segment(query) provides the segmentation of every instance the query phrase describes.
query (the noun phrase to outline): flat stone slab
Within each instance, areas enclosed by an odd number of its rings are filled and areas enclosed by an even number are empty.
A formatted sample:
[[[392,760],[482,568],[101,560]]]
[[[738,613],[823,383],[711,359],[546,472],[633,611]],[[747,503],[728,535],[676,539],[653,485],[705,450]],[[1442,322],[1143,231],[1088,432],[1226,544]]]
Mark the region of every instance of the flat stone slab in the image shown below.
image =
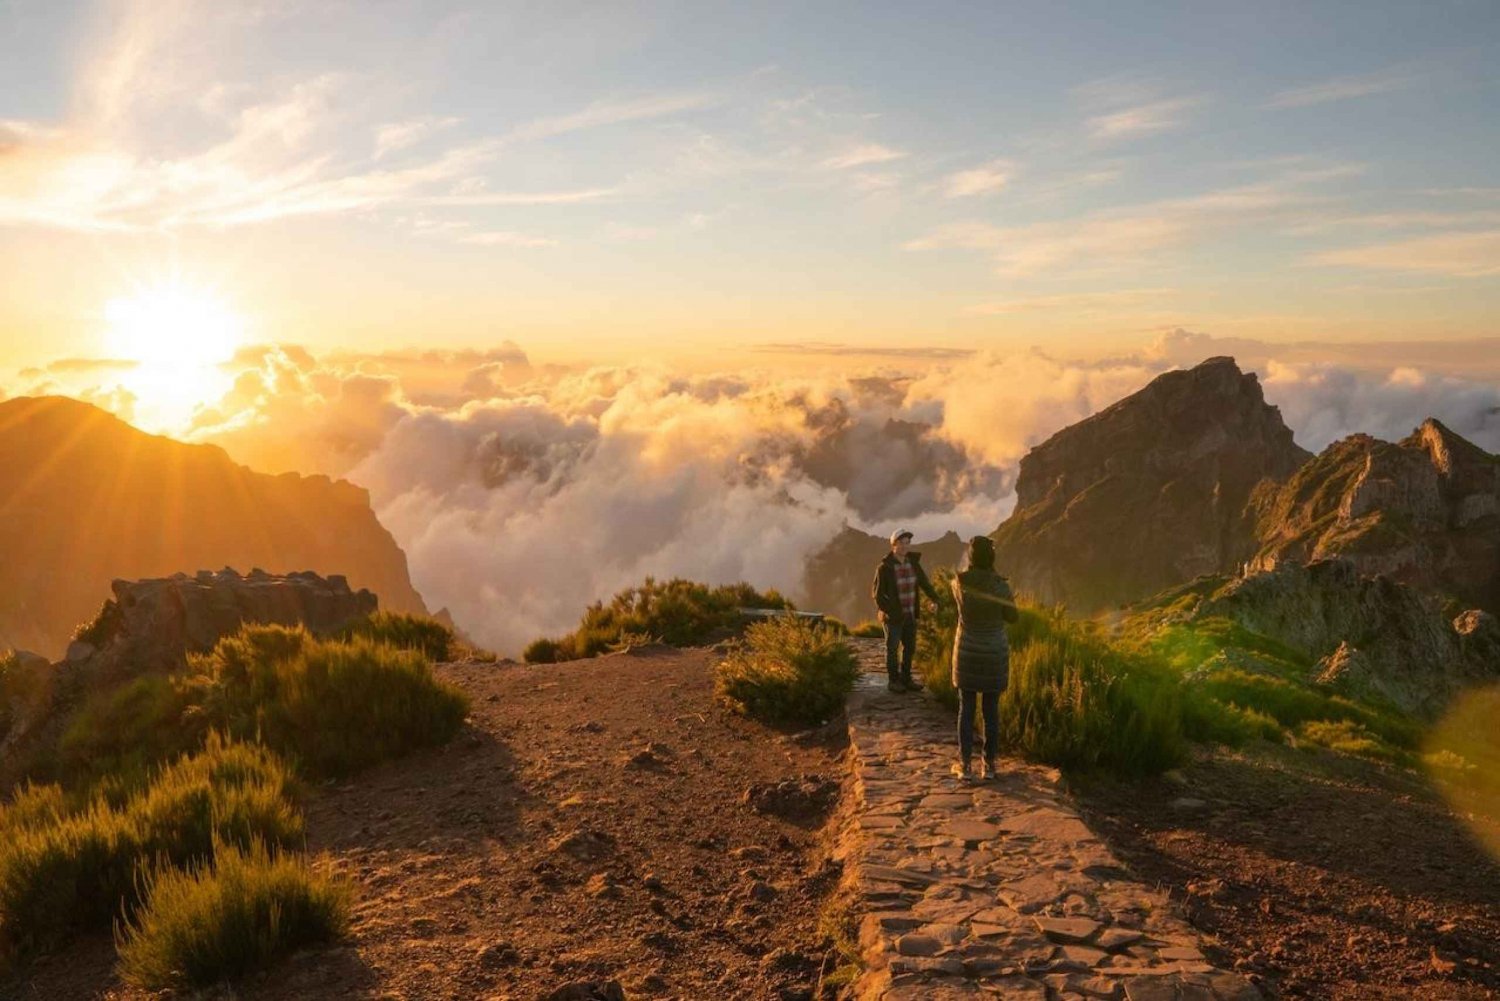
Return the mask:
[[[880,641],[854,640],[865,677],[848,702],[851,812],[837,851],[856,894],[854,908],[865,966],[853,993],[863,1001],[1050,1001],[1263,1001],[1260,991],[1239,975],[1218,969],[1205,960],[1200,937],[1163,893],[1138,882],[1082,820],[1053,769],[1003,758],[999,780],[967,785],[950,773],[955,754],[952,717],[927,696],[887,694],[884,689],[884,653]]]

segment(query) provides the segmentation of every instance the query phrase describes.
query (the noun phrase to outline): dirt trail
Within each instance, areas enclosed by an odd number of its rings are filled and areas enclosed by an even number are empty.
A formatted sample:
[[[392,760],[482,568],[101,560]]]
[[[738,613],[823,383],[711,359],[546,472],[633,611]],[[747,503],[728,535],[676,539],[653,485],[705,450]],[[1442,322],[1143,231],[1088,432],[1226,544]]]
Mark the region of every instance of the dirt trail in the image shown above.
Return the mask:
[[[392,763],[317,792],[307,805],[311,848],[326,852],[359,884],[353,935],[338,948],[309,951],[235,989],[233,996],[248,999],[324,998],[505,999],[532,1001],[572,982],[620,980],[631,997],[773,999],[808,997],[820,974],[818,916],[839,875],[826,860],[822,810],[806,809],[790,817],[760,814],[743,800],[748,788],[814,774],[837,780],[843,776],[843,725],[801,743],[720,710],[713,702],[710,653],[656,649],[587,661],[545,666],[441,665],[438,674],[462,686],[474,700],[471,724],[446,748]],[[140,997],[114,979],[109,943],[103,937],[36,964],[27,983],[6,996],[55,999]]]

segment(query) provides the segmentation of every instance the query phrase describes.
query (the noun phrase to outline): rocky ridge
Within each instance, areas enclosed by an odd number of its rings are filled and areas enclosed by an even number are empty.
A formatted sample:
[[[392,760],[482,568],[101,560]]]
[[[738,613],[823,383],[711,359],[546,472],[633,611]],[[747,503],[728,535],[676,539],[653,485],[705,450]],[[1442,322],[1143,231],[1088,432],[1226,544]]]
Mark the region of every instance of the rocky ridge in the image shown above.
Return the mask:
[[[1500,614],[1500,460],[1459,436],[1434,418],[1428,420],[1401,442],[1388,443],[1360,433],[1335,443],[1296,473],[1266,503],[1260,517],[1260,545],[1250,569],[1270,569],[1288,560],[1308,562],[1337,555],[1365,574],[1380,574]]]
[[[145,434],[98,408],[65,397],[21,397],[0,403],[0,648],[31,649],[52,659],[61,656],[76,626],[93,618],[114,579],[153,578],[203,566],[261,566],[274,573],[303,569],[346,574],[355,587],[373,590],[389,611],[427,612],[410,580],[405,556],[375,515],[365,489],[321,476],[260,474],[235,463],[221,449]]]

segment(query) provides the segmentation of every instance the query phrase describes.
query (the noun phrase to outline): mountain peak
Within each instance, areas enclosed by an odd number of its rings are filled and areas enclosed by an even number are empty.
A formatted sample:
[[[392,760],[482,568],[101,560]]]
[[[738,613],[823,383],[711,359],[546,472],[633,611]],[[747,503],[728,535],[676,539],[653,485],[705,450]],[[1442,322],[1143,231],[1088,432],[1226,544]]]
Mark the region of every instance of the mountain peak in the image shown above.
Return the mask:
[[[1247,509],[1252,494],[1263,480],[1283,481],[1311,456],[1298,447],[1276,408],[1266,403],[1257,376],[1242,371],[1233,358],[1221,355],[1190,368],[1162,373],[1139,391],[1049,438],[1022,459],[1017,484],[1017,510],[995,534],[1001,557],[1021,587],[1046,600],[1066,600],[1085,610],[1136,599],[1196,575],[1234,568],[1254,550],[1253,517]]]

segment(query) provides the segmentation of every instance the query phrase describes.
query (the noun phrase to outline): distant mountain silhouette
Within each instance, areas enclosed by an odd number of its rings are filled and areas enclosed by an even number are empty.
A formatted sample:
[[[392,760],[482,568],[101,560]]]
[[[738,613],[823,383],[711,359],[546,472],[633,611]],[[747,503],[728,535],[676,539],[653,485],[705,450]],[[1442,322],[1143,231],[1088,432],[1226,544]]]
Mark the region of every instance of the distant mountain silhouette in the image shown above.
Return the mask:
[[[365,489],[321,476],[259,474],[232,461],[222,449],[146,434],[94,406],[63,397],[23,397],[0,402],[0,648],[17,647],[59,657],[77,625],[91,618],[108,596],[112,579],[153,577],[231,566],[245,573],[257,566],[273,573],[303,570],[345,575],[353,587],[374,590],[385,610],[426,612],[424,603],[410,582],[405,555],[375,517]]]
[[[876,611],[870,591],[876,565],[890,549],[889,540],[847,527],[806,563],[802,602],[806,608],[839,617],[851,625],[875,617]],[[945,567],[954,568],[964,553],[965,544],[956,533],[950,532],[938,539],[924,542],[913,541],[912,549],[922,553],[922,563],[929,573]]]

